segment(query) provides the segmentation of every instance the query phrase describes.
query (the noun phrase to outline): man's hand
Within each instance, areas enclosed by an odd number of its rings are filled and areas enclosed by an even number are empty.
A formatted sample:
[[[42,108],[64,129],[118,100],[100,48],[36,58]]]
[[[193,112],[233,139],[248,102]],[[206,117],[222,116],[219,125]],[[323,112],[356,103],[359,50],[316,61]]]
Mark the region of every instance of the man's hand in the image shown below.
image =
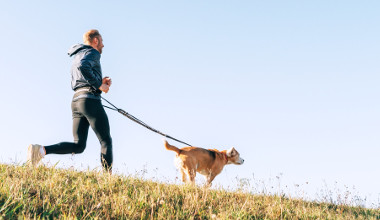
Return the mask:
[[[104,84],[104,83],[99,87],[99,91],[100,90],[105,93],[107,93],[109,90],[109,85],[108,84]]]
[[[110,77],[107,76],[102,79],[102,84],[105,84],[109,86],[110,87],[112,83],[112,81]]]

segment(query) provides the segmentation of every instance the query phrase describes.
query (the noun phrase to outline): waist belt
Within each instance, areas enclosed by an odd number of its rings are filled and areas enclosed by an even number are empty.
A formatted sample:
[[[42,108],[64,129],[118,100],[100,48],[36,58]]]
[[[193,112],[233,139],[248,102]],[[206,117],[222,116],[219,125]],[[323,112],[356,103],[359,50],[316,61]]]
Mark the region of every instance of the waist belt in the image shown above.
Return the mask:
[[[90,87],[80,87],[82,88],[78,88],[74,90],[75,92],[86,91],[91,92],[96,94],[100,94],[100,92],[97,92],[94,88]]]
[[[101,99],[100,94],[101,93],[96,93],[93,88],[89,87],[84,87],[76,89],[74,94],[72,102],[82,98],[89,98],[99,100]]]

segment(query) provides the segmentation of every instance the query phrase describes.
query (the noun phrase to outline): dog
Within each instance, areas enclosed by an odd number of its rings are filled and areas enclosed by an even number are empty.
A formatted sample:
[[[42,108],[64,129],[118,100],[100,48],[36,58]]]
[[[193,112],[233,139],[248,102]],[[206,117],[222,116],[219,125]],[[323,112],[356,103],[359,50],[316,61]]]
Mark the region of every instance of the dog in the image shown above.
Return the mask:
[[[184,183],[188,183],[187,176],[191,183],[195,186],[195,177],[197,172],[205,176],[206,180],[206,186],[211,186],[211,183],[214,179],[223,169],[225,165],[229,164],[233,164],[240,165],[244,163],[244,159],[241,158],[239,153],[233,147],[228,150],[219,151],[215,149],[206,149],[195,147],[185,147],[180,149],[176,147],[171,145],[164,139],[164,144],[166,149],[177,153],[175,159],[175,164],[177,168],[182,174],[182,180]]]

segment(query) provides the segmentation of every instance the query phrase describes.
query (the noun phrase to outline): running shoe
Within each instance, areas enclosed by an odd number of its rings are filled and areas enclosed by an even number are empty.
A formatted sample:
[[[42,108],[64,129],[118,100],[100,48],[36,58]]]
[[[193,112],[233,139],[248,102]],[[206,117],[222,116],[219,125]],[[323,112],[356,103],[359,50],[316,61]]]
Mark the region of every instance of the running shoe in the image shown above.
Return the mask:
[[[42,146],[40,145],[34,144],[30,144],[28,147],[27,161],[33,165],[33,166],[37,166],[40,161],[43,157],[41,150]]]

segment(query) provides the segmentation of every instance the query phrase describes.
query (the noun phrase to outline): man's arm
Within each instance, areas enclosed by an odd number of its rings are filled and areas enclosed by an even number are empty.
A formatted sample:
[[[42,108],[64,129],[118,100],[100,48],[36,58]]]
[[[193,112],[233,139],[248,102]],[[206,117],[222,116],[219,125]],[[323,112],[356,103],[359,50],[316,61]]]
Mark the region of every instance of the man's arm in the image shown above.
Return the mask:
[[[92,86],[100,89],[103,83],[96,77],[93,71],[93,68],[99,60],[100,59],[100,55],[93,53],[89,52],[91,53],[86,54],[80,62],[80,66],[78,67],[82,74],[85,80]]]

